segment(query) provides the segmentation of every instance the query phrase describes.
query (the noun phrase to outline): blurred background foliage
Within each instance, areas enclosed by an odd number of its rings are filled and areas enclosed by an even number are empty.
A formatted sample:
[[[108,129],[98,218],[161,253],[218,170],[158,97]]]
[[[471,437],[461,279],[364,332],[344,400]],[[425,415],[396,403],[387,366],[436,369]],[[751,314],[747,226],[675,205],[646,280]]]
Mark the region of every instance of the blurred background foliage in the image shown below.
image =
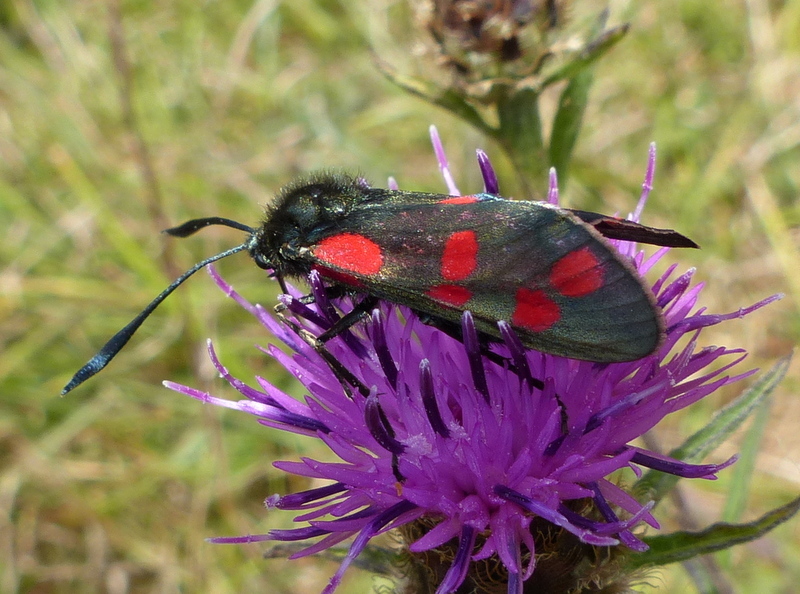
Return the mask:
[[[242,241],[233,229],[215,229],[181,242],[158,232],[188,218],[219,214],[254,225],[278,188],[296,176],[327,166],[359,171],[378,186],[393,174],[404,189],[443,191],[427,136],[429,123],[437,124],[462,191],[481,189],[473,150],[480,146],[492,157],[507,195],[520,196],[513,171],[496,146],[462,121],[397,89],[377,72],[369,48],[401,70],[414,60],[421,43],[404,2],[353,0],[163,0],[7,0],[0,4],[0,525],[0,592],[316,592],[336,567],[325,560],[262,560],[263,546],[221,546],[204,543],[204,537],[256,533],[290,524],[290,518],[261,507],[266,495],[308,487],[271,468],[272,460],[314,454],[308,442],[260,427],[246,416],[202,405],[161,388],[163,378],[185,382],[235,398],[206,361],[205,338],[212,336],[225,364],[240,378],[261,374],[301,397],[294,383],[252,347],[269,338],[201,272],[164,304],[106,372],[62,399],[57,393],[78,367],[180,272],[198,260]],[[631,23],[630,33],[600,62],[563,202],[575,208],[626,213],[636,204],[650,140],[658,143],[657,181],[643,222],[677,229],[700,242],[702,251],[671,254],[707,284],[703,301],[714,312],[731,311],[779,291],[788,295],[777,305],[703,334],[704,342],[746,347],[750,366],[768,366],[798,343],[800,290],[797,225],[800,215],[800,0],[632,2],[611,1],[610,24]],[[796,396],[800,372],[796,362],[775,397],[744,520],[788,501],[800,489],[800,400]],[[762,539],[718,558],[736,592],[794,592],[800,579],[800,525],[794,520]],[[663,524],[669,529],[709,524],[720,517],[730,472],[714,483],[688,480]],[[737,392],[720,392],[660,426],[654,437],[666,449],[677,445]],[[271,307],[277,290],[242,254],[219,263],[219,270],[247,297]],[[693,588],[681,566],[643,575],[641,591],[687,592]],[[376,582],[367,574],[351,571],[341,592],[368,592]],[[543,111],[553,114],[556,92],[543,97]],[[735,440],[716,454],[718,462],[737,450]]]

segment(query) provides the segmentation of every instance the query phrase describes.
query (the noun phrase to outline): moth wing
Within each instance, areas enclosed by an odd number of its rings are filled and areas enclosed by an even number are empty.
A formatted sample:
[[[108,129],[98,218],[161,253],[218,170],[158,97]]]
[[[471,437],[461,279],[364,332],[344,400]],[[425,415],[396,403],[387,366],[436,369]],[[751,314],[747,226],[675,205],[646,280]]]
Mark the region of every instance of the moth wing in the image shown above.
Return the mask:
[[[419,312],[458,323],[464,310],[471,311],[479,330],[499,339],[498,320],[509,321],[525,346],[558,355],[600,362],[635,360],[655,351],[663,335],[663,319],[652,295],[631,264],[607,243],[597,231],[565,210],[535,202],[502,200],[493,198],[469,203],[448,202],[387,203],[354,211],[340,227],[309,249],[314,264],[323,270],[352,278],[352,286],[361,286],[376,296],[406,305]]]

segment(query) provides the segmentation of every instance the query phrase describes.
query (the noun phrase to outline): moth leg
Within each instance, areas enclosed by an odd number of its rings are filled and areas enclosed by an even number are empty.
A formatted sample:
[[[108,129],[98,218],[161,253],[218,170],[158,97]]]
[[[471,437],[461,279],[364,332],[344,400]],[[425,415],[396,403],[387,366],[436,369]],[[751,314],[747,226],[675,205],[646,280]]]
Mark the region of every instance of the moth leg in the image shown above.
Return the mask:
[[[362,382],[346,367],[328,351],[323,342],[321,345],[318,340],[309,333],[313,341],[312,345],[332,371],[350,399],[352,399],[353,396],[349,386],[353,386],[364,398],[368,397],[370,393],[370,389]]]
[[[333,325],[316,338],[320,343],[324,343],[333,338],[340,335],[347,330],[369,315],[376,306],[379,298],[368,295],[363,298],[352,310],[337,320]]]
[[[341,286],[326,286],[325,291],[326,297],[331,300],[341,298],[351,293],[353,291]],[[299,302],[305,305],[313,304],[316,300],[313,294],[309,294],[298,298],[296,298]],[[288,307],[283,303],[279,303],[274,308],[276,312],[284,312]]]
[[[349,399],[353,399],[353,393],[351,387],[356,389],[362,396],[367,397],[371,390],[362,382],[328,351],[323,341],[309,331],[303,328],[280,312],[275,312],[280,321],[290,327],[302,340],[316,351],[329,367],[341,385]]]
[[[503,368],[507,367],[511,371],[515,373],[524,381],[529,382],[531,386],[539,390],[544,390],[544,380],[531,376],[529,372],[522,373],[512,360],[504,357],[490,350],[489,346],[493,341],[491,337],[479,332],[479,348],[483,357]],[[455,339],[463,343],[463,335],[461,325],[424,314],[418,313],[420,320],[424,323],[436,328]],[[562,436],[568,432],[569,422],[566,406],[559,394],[555,393],[554,397],[560,409]]]
[[[482,356],[493,363],[503,368],[508,367],[509,370],[523,377],[519,372],[511,359],[502,356],[490,350],[490,344],[497,341],[491,337],[481,332],[478,333],[479,343],[479,348]],[[419,312],[416,312],[420,320],[425,324],[436,328],[451,337],[463,343],[463,336],[461,325],[456,323],[445,320]],[[528,378],[533,387],[540,390],[544,389],[544,382],[538,378],[532,377]]]
[[[362,396],[367,397],[371,390],[326,349],[325,343],[329,340],[340,335],[368,315],[377,304],[378,299],[368,295],[349,312],[340,318],[329,328],[318,336],[300,326],[286,317],[283,313],[286,309],[286,305],[279,311],[276,306],[276,313],[282,322],[286,323],[301,339],[316,350],[326,363],[337,378],[348,396],[352,398],[351,387],[356,389]]]
[[[366,357],[366,351],[362,343],[353,336],[344,332],[371,313],[379,299],[369,296],[364,297],[350,312],[340,317],[333,305],[332,300],[339,299],[345,296],[352,295],[352,290],[339,286],[326,286],[325,291],[325,296],[329,301],[324,311],[300,313],[299,315],[323,327],[330,325],[328,329],[317,337],[319,344],[324,343],[337,336],[341,336],[347,346],[359,357]],[[292,300],[305,306],[317,302],[312,293]],[[284,303],[279,303],[274,308],[275,314],[281,315],[292,307]],[[311,344],[317,349],[320,345]],[[335,322],[330,323],[335,317]]]

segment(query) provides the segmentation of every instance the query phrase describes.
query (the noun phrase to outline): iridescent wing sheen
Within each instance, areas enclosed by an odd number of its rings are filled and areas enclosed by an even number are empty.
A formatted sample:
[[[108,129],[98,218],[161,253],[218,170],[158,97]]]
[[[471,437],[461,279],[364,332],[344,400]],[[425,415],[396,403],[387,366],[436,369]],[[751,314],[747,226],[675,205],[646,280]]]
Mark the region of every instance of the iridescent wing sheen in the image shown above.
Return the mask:
[[[323,275],[437,318],[458,323],[464,310],[472,311],[478,329],[498,340],[498,320],[510,321],[525,346],[550,353],[599,362],[633,361],[655,351],[663,335],[663,320],[653,296],[631,264],[609,245],[596,230],[565,210],[538,202],[510,201],[479,194],[474,200],[451,198],[415,202],[382,200],[379,208],[361,207],[350,213],[345,222],[308,247],[307,255]]]

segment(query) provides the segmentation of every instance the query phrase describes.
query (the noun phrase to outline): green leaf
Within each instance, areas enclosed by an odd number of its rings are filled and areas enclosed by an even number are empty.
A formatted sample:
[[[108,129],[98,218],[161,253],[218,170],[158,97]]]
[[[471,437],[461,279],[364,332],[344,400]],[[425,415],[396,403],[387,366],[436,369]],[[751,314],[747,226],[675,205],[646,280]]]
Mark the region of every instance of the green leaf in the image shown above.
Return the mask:
[[[598,37],[587,45],[572,59],[559,65],[546,75],[538,86],[539,93],[556,82],[573,78],[590,66],[607,52],[626,35],[629,29],[629,24],[624,24],[605,31]]]
[[[373,58],[377,68],[389,81],[406,91],[443,108],[460,117],[477,128],[482,132],[494,138],[496,130],[489,125],[475,108],[467,102],[467,100],[452,89],[441,89],[426,81],[402,74],[384,60],[373,54]]]
[[[669,453],[670,457],[691,463],[700,461],[738,428],[768,397],[787,372],[792,355],[790,354],[780,360],[754,384],[735,400],[717,414],[708,425],[690,437],[680,446]],[[634,486],[633,492],[646,496],[648,500],[659,501],[674,487],[680,477],[656,471],[650,469]]]
[[[574,76],[561,95],[558,108],[553,123],[549,149],[550,163],[557,170],[559,181],[559,185],[562,189],[566,187],[569,171],[569,163],[582,125],[582,121],[594,77],[592,69],[587,69]]]
[[[524,88],[501,95],[497,101],[497,111],[500,123],[495,138],[506,151],[520,178],[526,194],[531,195],[536,191],[542,192],[546,188],[547,172],[539,106],[539,94],[532,89]]]
[[[736,522],[740,520],[744,512],[755,467],[756,459],[764,432],[769,419],[770,407],[770,399],[766,398],[755,412],[752,424],[748,430],[739,449],[739,458],[732,470],[732,481],[728,491],[728,495],[725,507],[722,514],[722,520],[726,522]]]
[[[755,540],[791,518],[800,510],[800,496],[789,503],[769,512],[754,522],[746,524],[717,523],[700,532],[681,531],[666,535],[649,537],[642,540],[651,548],[644,553],[631,555],[626,562],[626,570],[663,565],[687,560],[697,556],[723,550],[739,544]]]

